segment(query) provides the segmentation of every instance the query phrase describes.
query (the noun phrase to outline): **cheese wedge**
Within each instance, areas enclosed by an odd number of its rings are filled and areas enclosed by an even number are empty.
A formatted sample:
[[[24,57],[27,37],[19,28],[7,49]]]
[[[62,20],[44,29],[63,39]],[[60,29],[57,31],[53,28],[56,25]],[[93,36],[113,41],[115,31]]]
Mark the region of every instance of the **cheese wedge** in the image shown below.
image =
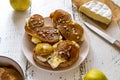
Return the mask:
[[[113,3],[119,7],[120,7],[120,1],[118,0],[111,0]]]
[[[108,25],[111,21],[112,17],[112,12],[110,8],[105,4],[101,2],[97,1],[90,1],[80,6],[79,11],[83,13],[89,17],[95,20],[103,23]]]

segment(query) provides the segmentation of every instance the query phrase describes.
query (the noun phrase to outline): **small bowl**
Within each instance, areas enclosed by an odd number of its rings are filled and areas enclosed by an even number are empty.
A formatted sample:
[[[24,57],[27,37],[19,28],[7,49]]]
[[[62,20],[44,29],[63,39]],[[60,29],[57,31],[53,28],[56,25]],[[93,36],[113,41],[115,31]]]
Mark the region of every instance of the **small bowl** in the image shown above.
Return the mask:
[[[0,56],[0,66],[4,66],[2,67],[6,66],[4,67],[10,66],[16,69],[21,75],[23,79],[24,80],[25,80],[25,78],[24,73],[22,69],[18,63],[12,59],[8,57],[2,56]]]

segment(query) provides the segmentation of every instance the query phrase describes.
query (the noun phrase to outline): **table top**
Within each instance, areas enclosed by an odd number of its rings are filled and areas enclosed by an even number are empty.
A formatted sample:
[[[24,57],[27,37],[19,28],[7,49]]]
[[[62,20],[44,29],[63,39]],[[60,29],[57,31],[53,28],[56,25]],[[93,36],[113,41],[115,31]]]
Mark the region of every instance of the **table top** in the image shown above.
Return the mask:
[[[32,3],[30,8],[26,11],[22,12],[18,11],[14,11],[10,5],[9,0],[2,0],[2,2],[0,4],[0,11],[1,9],[0,18],[0,55],[9,57],[13,59],[19,63],[23,70],[25,75],[26,80],[80,80],[81,74],[92,69],[98,69],[105,73],[109,80],[120,80],[120,74],[119,76],[120,70],[120,50],[117,49],[107,42],[94,33],[92,32],[84,26],[79,18],[79,14],[77,12],[73,11],[72,7],[72,3],[71,0],[32,0]],[[22,49],[22,41],[24,33],[24,26],[26,19],[27,18],[31,15],[37,13],[43,15],[44,17],[48,16],[51,12],[55,10],[56,9],[63,9],[67,11],[72,15],[76,22],[80,23],[84,28],[88,36],[90,45],[89,53],[87,57],[81,65],[75,69],[72,70],[67,72],[61,73],[52,73],[41,70],[39,70],[31,64],[27,60],[24,55]],[[107,34],[115,38],[116,39],[120,40],[120,21],[117,22],[109,26],[105,31]],[[115,0],[116,2],[120,0]]]

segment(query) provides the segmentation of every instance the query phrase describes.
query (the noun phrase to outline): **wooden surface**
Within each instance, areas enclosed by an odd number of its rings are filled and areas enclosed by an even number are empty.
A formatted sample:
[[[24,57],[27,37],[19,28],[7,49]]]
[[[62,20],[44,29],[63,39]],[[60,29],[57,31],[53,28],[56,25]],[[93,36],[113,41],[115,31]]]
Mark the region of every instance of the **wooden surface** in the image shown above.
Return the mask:
[[[103,24],[94,20],[90,19],[99,26],[104,29],[107,29],[109,26],[110,25],[111,25],[120,20],[120,4],[119,6],[120,3],[117,2],[117,0],[114,0],[114,2],[110,0],[96,0],[94,1],[99,1],[106,4],[108,7],[109,5],[110,10],[111,8],[112,14],[112,18],[111,23],[108,25]],[[78,13],[79,11],[79,7],[83,4],[89,1],[90,0],[72,0],[73,4],[77,7]],[[115,4],[118,3],[117,5]]]
[[[24,75],[25,73],[26,80],[80,80],[80,75],[85,73],[87,71],[93,69],[98,69],[105,73],[109,80],[120,80],[120,74],[119,76],[120,70],[120,50],[117,49],[110,44],[105,41],[94,33],[89,30],[83,25],[79,15],[75,9],[74,8],[72,12],[72,4],[70,0],[32,0],[32,3],[31,8],[24,12],[14,11],[11,7],[9,3],[9,0],[1,0],[0,7],[1,12],[0,15],[0,55],[7,56],[13,59],[19,63],[24,71]],[[77,68],[73,70],[67,72],[54,74],[55,73],[50,73],[40,70],[39,70],[30,64],[26,59],[22,51],[22,40],[24,32],[24,26],[26,18],[33,14],[38,13],[43,15],[44,16],[48,16],[50,12],[51,12],[59,8],[64,9],[68,11],[68,12],[72,14],[74,19],[83,26],[86,32],[89,37],[90,47],[89,55],[88,56],[82,64]],[[107,34],[119,40],[120,40],[120,21],[116,21],[116,22],[108,27],[105,31]]]

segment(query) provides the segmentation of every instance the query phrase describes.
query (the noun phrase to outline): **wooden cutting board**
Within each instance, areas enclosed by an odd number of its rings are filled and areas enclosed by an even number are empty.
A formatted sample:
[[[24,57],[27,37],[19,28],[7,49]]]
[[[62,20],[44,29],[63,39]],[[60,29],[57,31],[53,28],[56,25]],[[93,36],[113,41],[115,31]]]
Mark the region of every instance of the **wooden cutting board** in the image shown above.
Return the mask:
[[[120,23],[120,7],[115,4],[110,0],[96,0],[94,1],[99,1],[104,3],[109,6],[112,11],[112,20],[110,24],[108,25],[103,24],[99,22],[95,21],[91,19],[91,20],[99,26],[103,28],[104,29],[106,29],[109,25],[114,24],[114,23],[119,21]],[[85,3],[91,0],[72,0],[72,2],[77,8],[78,10],[79,8],[80,6]],[[80,11],[78,11],[78,12],[79,12]]]

